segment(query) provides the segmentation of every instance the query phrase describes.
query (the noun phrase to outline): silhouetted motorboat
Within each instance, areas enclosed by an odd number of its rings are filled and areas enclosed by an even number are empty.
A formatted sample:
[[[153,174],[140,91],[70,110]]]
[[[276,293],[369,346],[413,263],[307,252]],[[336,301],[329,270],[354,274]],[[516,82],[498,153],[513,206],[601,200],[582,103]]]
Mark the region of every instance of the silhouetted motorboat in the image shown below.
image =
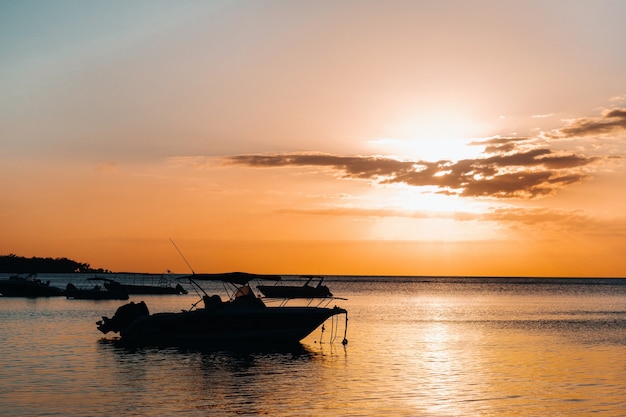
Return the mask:
[[[331,317],[342,314],[346,315],[346,324],[343,341],[347,343],[345,336],[347,329],[347,311],[339,307],[268,306],[254,294],[249,284],[251,280],[279,280],[280,277],[236,272],[223,274],[195,274],[185,278],[204,294],[189,310],[175,313],[162,313],[150,314],[145,302],[130,303],[120,307],[112,318],[104,317],[97,323],[97,327],[102,333],[119,332],[123,341],[143,343],[174,344],[281,344],[296,343],[300,341]],[[196,281],[221,281],[231,288],[231,297],[224,302],[219,295],[209,296]],[[201,302],[204,307],[197,307]]]
[[[6,297],[30,297],[28,298],[40,297],[61,296],[65,295],[65,290],[50,285],[50,281],[44,282],[37,278],[35,274],[30,274],[26,276],[14,275],[9,277],[8,279],[0,280],[0,293]]]
[[[325,298],[332,297],[332,294],[327,286],[323,284],[323,277],[310,276],[306,282],[302,285],[258,285],[257,287],[262,294],[267,297],[272,298]],[[318,278],[319,280],[316,286],[309,285],[314,278]]]
[[[99,285],[96,285],[91,288],[79,288],[69,282],[66,287],[66,297],[69,299],[94,300],[128,300],[129,295],[121,289],[116,290],[104,289]]]

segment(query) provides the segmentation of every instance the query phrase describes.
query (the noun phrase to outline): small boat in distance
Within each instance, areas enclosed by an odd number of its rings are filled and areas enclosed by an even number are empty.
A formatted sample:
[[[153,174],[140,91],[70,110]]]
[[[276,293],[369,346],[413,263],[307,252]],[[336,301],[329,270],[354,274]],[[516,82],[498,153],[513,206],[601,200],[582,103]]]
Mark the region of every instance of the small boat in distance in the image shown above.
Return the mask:
[[[170,294],[174,295],[178,294],[183,295],[188,293],[179,282],[174,286],[172,286],[170,280],[160,274],[156,280],[154,276],[149,276],[149,279],[146,279],[147,274],[128,274],[131,278],[122,279],[118,278],[117,280],[109,278],[97,277],[99,280],[103,281],[103,285],[109,290],[116,291],[123,291],[130,295],[166,295]]]
[[[257,287],[263,295],[269,298],[328,298],[333,296],[329,289],[326,285],[323,285],[323,277],[315,276],[307,276],[308,280],[302,285],[258,285]],[[311,281],[316,278],[319,280],[316,286],[310,285]]]
[[[37,274],[33,273],[25,276],[17,275],[11,275],[8,279],[0,280],[0,293],[6,297],[26,297],[31,298],[40,297],[61,296],[65,295],[65,291],[61,288],[58,288],[50,285],[50,281],[44,282],[37,278]]]
[[[66,299],[87,300],[128,300],[129,295],[121,289],[116,290],[104,289],[99,285],[95,285],[91,288],[79,288],[69,282],[66,287]]]
[[[278,276],[248,274],[239,272],[220,274],[196,274],[185,277],[197,289],[202,298],[195,303],[187,311],[150,314],[146,302],[130,303],[119,307],[114,316],[110,318],[103,316],[96,326],[102,333],[119,332],[122,341],[143,344],[166,344],[223,345],[238,346],[254,344],[290,344],[297,343],[307,336],[331,317],[344,314],[346,319],[343,343],[348,343],[345,337],[347,330],[347,311],[339,307],[279,306],[268,306],[255,294],[250,286],[251,280],[281,280]],[[197,281],[221,281],[229,290],[229,298],[225,301],[218,295],[208,295]]]

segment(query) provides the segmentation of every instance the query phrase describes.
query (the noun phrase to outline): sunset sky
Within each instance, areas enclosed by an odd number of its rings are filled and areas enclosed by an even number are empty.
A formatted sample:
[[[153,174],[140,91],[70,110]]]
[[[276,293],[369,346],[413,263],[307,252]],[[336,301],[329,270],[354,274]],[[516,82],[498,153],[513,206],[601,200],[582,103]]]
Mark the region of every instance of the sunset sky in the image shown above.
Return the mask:
[[[116,271],[190,272],[169,239],[173,239],[196,272],[240,271],[287,274],[626,276],[626,1],[351,1],[254,0],[242,1],[0,1],[0,254],[69,258]]]

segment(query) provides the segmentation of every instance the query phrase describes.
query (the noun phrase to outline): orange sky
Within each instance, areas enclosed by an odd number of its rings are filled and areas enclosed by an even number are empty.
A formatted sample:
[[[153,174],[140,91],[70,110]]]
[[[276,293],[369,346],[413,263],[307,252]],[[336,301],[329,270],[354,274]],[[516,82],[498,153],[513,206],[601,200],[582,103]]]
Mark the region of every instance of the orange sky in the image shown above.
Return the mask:
[[[197,272],[244,271],[260,273],[310,274],[626,276],[626,164],[626,56],[624,52],[626,5],[618,2],[468,1],[429,2],[381,1],[304,2],[263,0],[195,2],[16,2],[0,4],[0,182],[0,254],[68,258],[113,270],[185,273],[189,270],[168,239],[174,240]]]

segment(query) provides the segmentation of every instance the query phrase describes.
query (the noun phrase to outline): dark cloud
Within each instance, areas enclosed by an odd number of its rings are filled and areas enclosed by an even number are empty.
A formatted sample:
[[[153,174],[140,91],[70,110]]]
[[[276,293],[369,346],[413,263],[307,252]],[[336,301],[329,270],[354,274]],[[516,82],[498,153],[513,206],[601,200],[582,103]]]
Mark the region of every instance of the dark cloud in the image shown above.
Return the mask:
[[[389,158],[368,156],[341,156],[326,154],[279,154],[277,155],[249,155],[235,156],[228,158],[232,163],[246,165],[256,167],[312,166],[326,167],[345,172],[346,176],[355,178],[366,179],[372,179],[397,175],[402,172],[414,169],[415,162],[405,162]]]
[[[626,109],[614,108],[604,112],[598,117],[582,118],[571,121],[563,128],[541,137],[496,137],[471,143],[470,145],[484,147],[483,156],[474,159],[429,161],[419,160],[410,161],[381,156],[345,156],[326,154],[297,153],[266,155],[240,155],[226,158],[227,163],[263,168],[278,167],[316,167],[339,173],[345,178],[361,179],[381,184],[399,183],[418,187],[427,186],[436,188],[438,193],[470,197],[501,198],[517,198],[526,199],[550,195],[560,189],[584,180],[589,177],[582,168],[601,158],[569,152],[557,151],[548,147],[545,139],[585,136],[626,131]]]
[[[521,143],[527,142],[530,138],[521,137],[523,138],[513,137],[498,137],[480,141],[473,141],[468,145],[479,146],[485,146],[484,152],[489,154],[494,153],[506,152],[510,152],[518,148]]]
[[[588,117],[571,120],[566,126],[551,133],[549,136],[553,138],[561,138],[580,137],[594,135],[600,135],[622,131],[626,131],[626,108],[612,108],[604,111],[600,117]]]
[[[583,180],[587,177],[575,169],[593,162],[595,158],[572,154],[561,154],[546,148],[542,148],[517,152],[512,147],[513,151],[483,158],[468,159],[455,162],[446,160],[433,162],[421,161],[403,161],[387,157],[373,156],[343,156],[324,154],[242,155],[226,158],[230,163],[256,167],[276,167],[297,166],[320,167],[340,172],[344,177],[368,180],[383,184],[402,183],[412,186],[431,186],[438,187],[441,193],[472,197],[521,198],[530,198],[548,195],[563,187]],[[491,143],[484,143],[488,148]]]

